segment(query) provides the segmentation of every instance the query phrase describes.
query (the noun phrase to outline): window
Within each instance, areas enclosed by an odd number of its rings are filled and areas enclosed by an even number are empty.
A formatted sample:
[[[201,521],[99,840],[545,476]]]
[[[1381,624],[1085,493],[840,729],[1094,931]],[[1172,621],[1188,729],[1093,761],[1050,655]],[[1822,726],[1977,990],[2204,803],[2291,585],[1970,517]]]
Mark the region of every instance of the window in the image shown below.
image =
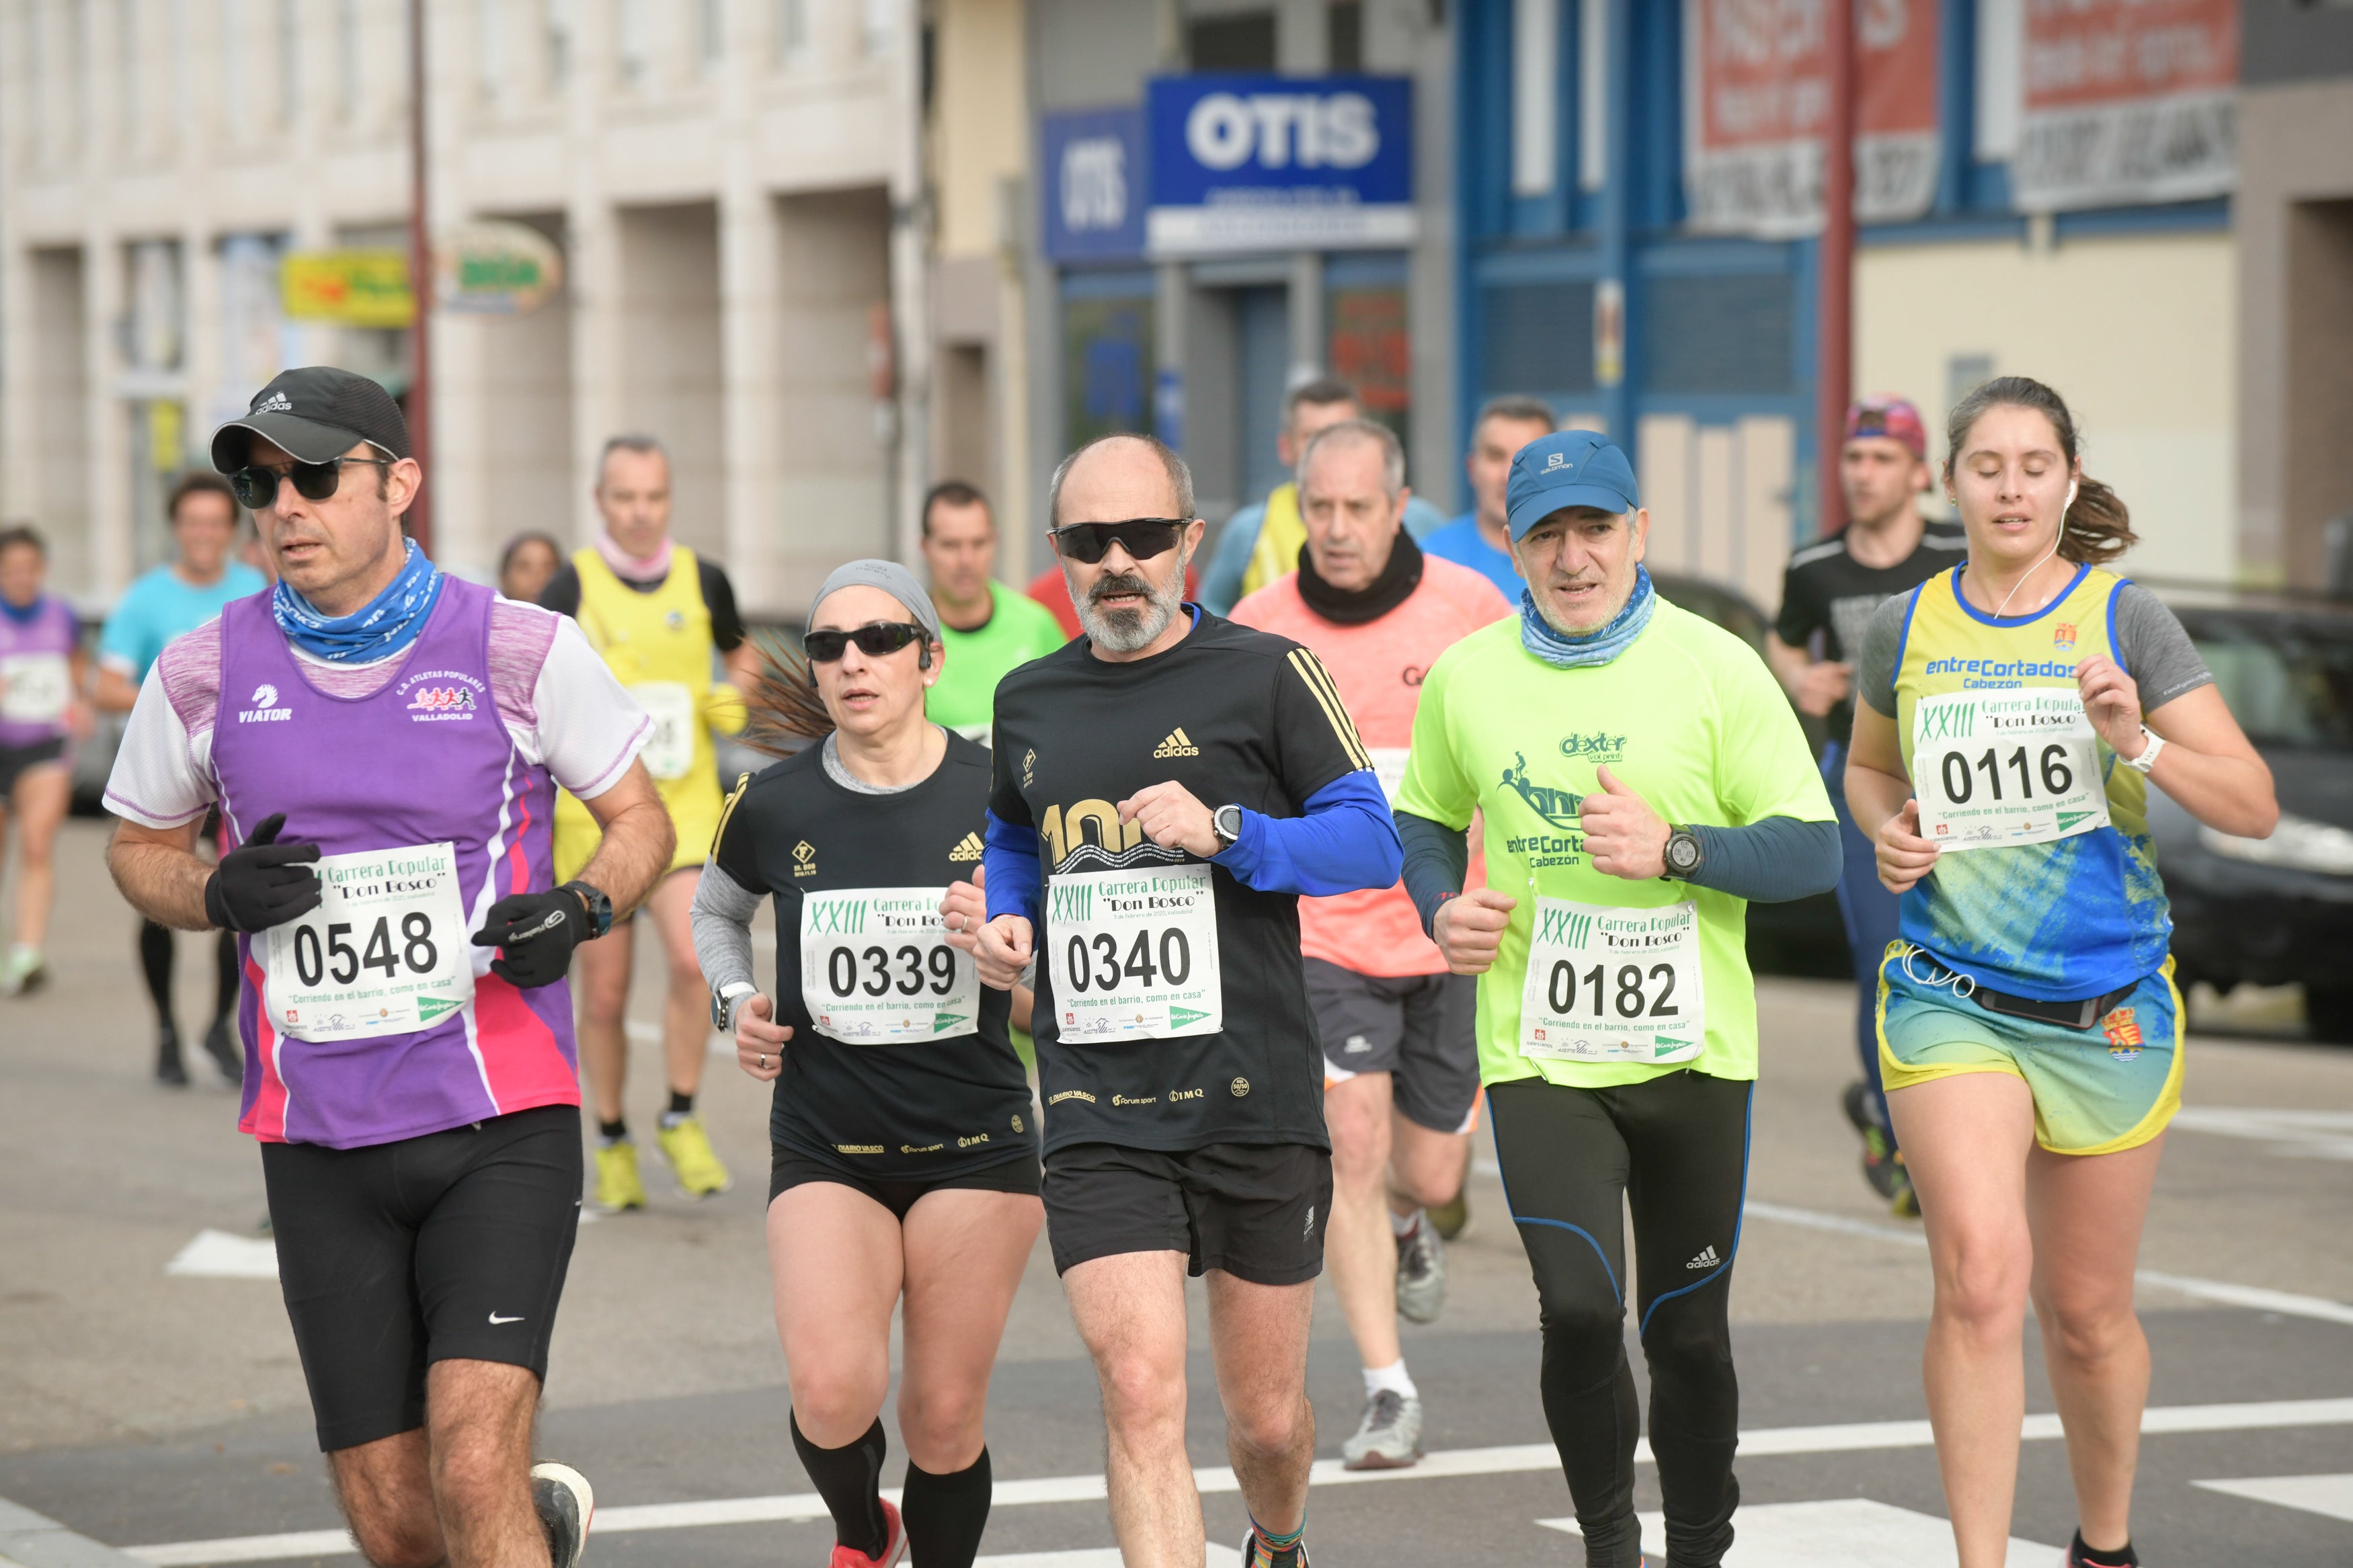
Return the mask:
[[[1609,0],[1579,0],[1577,177],[1579,189],[1588,193],[1601,190],[1608,182],[1609,45]]]
[[[1557,172],[1559,63],[1558,16],[1561,0],[1514,0],[1512,43],[1513,83],[1512,193],[1516,196],[1544,196],[1556,189]]]
[[[1190,69],[1199,72],[1219,71],[1261,72],[1277,68],[1277,30],[1275,15],[1271,9],[1198,18],[1187,25],[1187,50]]]
[[[338,118],[349,124],[359,119],[362,77],[360,60],[361,45],[359,6],[360,0],[337,0],[335,20],[335,73]]]
[[[779,63],[790,60],[806,47],[807,41],[806,0],[776,0],[775,12],[776,58]]]
[[[548,83],[554,90],[563,91],[571,79],[574,30],[573,0],[542,0],[543,37]]]
[[[1790,391],[1793,373],[1793,287],[1788,276],[1774,273],[1658,278],[1639,291],[1652,392],[1679,394],[1775,395]]]
[[[618,64],[621,79],[626,85],[641,86],[648,76],[650,47],[649,7],[651,0],[618,0],[617,25]]]
[[[281,123],[291,125],[298,121],[301,110],[301,59],[298,15],[299,0],[276,0],[276,61],[278,68],[278,111]]]
[[[862,23],[863,47],[869,55],[881,53],[891,46],[894,30],[897,6],[895,0],[862,0]]]
[[[1978,0],[1976,15],[1976,71],[1974,157],[1980,162],[2006,162],[2017,153],[2021,142],[2023,90],[2021,56],[2024,26],[2023,0]]]
[[[506,18],[504,0],[477,0],[477,58],[479,92],[485,102],[495,102],[503,96],[507,74],[505,42]]]
[[[1585,392],[1594,389],[1594,284],[1588,281],[1495,284],[1483,289],[1480,369],[1482,394],[1489,395],[1514,393],[1540,395]]]
[[[724,34],[723,0],[701,0],[699,10],[699,29],[700,58],[705,70],[715,70],[720,65],[723,52]]]
[[[1334,73],[1355,73],[1364,70],[1364,7],[1360,0],[1333,0],[1327,10],[1328,68]]]

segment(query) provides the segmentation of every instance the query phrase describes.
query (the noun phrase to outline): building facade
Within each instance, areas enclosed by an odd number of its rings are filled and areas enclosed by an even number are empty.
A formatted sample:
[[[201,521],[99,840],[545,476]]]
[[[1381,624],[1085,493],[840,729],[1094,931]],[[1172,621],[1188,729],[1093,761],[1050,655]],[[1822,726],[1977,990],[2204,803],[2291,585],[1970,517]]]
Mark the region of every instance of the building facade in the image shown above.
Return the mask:
[[[452,569],[486,577],[505,538],[530,528],[584,542],[597,527],[588,494],[602,442],[620,430],[655,434],[674,454],[677,537],[726,562],[752,614],[797,615],[828,568],[848,555],[902,551],[929,458],[929,338],[918,331],[926,296],[917,5],[902,0],[428,0],[430,217],[437,235],[484,217],[513,220],[544,234],[564,261],[561,287],[528,313],[435,313],[432,472],[436,551]],[[340,362],[407,390],[407,330],[289,318],[281,268],[286,256],[402,245],[409,200],[407,5],[396,0],[0,0],[0,515],[34,520],[57,542],[58,585],[100,604],[164,551],[158,500],[173,472],[203,462],[206,433],[280,367]]]

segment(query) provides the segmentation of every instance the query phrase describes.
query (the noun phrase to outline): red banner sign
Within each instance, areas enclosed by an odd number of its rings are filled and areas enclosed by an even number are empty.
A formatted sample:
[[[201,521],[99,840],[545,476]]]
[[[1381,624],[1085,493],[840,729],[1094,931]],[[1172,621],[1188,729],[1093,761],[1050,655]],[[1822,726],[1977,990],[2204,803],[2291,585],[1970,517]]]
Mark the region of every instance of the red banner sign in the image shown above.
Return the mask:
[[[1830,34],[1825,0],[1685,0],[1686,196],[1693,227],[1778,237],[1813,232],[1821,225],[1822,136],[1829,112]],[[1853,0],[1857,74],[1856,215],[1866,222],[1918,217],[1933,201],[1939,156],[1937,72],[1939,0]]]
[[[2238,0],[2028,0],[2022,53],[2025,120],[2012,181],[2019,205],[2031,210],[2195,198],[2226,194],[2236,184],[2234,94],[2240,64]]]

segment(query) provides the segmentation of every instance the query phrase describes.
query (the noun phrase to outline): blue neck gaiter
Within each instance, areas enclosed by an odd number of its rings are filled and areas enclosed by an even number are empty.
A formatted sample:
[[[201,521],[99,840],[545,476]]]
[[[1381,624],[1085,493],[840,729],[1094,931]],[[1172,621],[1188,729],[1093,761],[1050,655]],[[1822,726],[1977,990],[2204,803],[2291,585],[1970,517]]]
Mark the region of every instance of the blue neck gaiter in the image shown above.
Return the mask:
[[[408,540],[405,564],[392,583],[368,604],[343,617],[324,616],[281,580],[274,591],[270,606],[278,626],[298,649],[320,659],[339,664],[366,664],[399,652],[416,641],[427,621],[442,583],[441,574],[421,552],[414,540]]]
[[[1625,606],[1606,626],[1588,636],[1572,637],[1560,633],[1540,616],[1529,589],[1524,587],[1521,597],[1522,644],[1527,651],[1556,668],[1568,668],[1596,666],[1610,662],[1630,647],[1645,628],[1657,603],[1648,568],[1638,565],[1635,585]]]

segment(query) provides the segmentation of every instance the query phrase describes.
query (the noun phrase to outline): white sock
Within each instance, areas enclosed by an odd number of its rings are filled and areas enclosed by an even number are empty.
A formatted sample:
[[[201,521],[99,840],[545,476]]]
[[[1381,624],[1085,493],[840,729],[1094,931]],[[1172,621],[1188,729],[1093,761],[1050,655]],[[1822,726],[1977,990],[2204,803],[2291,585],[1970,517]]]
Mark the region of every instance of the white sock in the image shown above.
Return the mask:
[[[1407,1368],[1405,1361],[1401,1358],[1387,1367],[1362,1369],[1367,1400],[1385,1390],[1396,1393],[1405,1399],[1418,1398],[1418,1389]]]
[[[1393,1232],[1396,1237],[1402,1238],[1411,1235],[1422,1219],[1424,1211],[1418,1207],[1405,1215],[1399,1215],[1393,1208],[1389,1210],[1389,1218]]]

